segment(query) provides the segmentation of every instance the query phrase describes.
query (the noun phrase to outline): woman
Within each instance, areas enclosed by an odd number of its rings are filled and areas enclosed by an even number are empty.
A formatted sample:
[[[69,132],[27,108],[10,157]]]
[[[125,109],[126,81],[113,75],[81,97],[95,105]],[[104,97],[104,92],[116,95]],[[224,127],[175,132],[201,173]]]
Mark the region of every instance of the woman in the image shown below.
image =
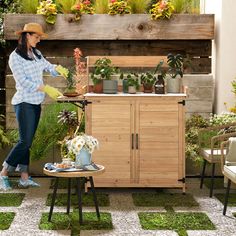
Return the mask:
[[[56,76],[60,74],[66,77],[63,67],[50,64],[42,55],[40,51],[35,48],[41,38],[46,38],[47,36],[40,25],[36,23],[29,23],[24,26],[24,29],[16,32],[19,37],[17,48],[10,54],[9,61],[9,65],[13,75],[16,85],[16,92],[12,99],[12,103],[14,107],[19,129],[19,140],[15,147],[11,151],[3,163],[3,168],[0,175],[0,189],[5,190],[11,189],[8,178],[8,172],[18,171],[21,173],[21,177],[19,181],[19,187],[39,187],[39,184],[35,182],[29,177],[28,170],[30,159],[30,149],[36,129],[37,129],[41,111],[41,103],[43,102],[46,92],[51,98],[55,99],[62,94],[58,90],[50,86],[43,84],[43,72],[46,71],[51,73],[51,75]]]

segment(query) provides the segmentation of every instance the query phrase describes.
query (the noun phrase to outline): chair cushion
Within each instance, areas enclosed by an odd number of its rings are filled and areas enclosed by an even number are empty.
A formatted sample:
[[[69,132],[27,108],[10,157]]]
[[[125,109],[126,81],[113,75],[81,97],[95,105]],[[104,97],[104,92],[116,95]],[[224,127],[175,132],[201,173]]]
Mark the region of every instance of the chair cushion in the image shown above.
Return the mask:
[[[236,162],[236,137],[230,137],[229,140],[230,141],[227,155],[225,156],[225,160],[229,162]]]
[[[236,166],[230,166],[224,165],[223,172],[223,174],[233,182],[236,183]]]
[[[212,163],[216,163],[220,162],[221,154],[221,149],[214,149],[213,152],[213,157],[211,154],[211,149],[201,149],[201,153],[200,153],[204,159],[205,159],[209,162]],[[226,154],[226,149],[224,149],[224,154]]]

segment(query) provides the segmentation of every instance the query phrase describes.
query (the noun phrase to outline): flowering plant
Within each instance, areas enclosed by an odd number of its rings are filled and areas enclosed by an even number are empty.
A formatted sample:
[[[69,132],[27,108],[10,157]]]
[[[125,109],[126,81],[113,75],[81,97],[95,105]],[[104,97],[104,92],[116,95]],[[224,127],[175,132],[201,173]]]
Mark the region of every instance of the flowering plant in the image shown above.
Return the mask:
[[[78,135],[71,139],[67,137],[62,141],[61,151],[63,156],[70,159],[75,160],[76,156],[79,155],[82,148],[86,149],[90,154],[99,146],[98,140],[92,136],[87,135],[83,133],[82,133]]]
[[[160,0],[155,4],[153,4],[151,9],[150,12],[151,16],[153,20],[162,19],[169,19],[174,11],[174,7],[170,1],[168,0]]]
[[[87,78],[87,71],[86,62],[82,60],[84,59],[82,51],[81,52],[80,48],[75,48],[74,50],[74,54],[75,66],[75,70],[76,88],[79,93],[79,94],[83,94],[86,92]]]
[[[82,0],[82,1],[78,3],[73,6],[72,6],[71,10],[74,15],[75,13],[75,19],[76,21],[80,20],[81,14],[94,14],[95,12],[95,10],[93,6],[92,5],[91,1],[87,0]]]
[[[111,0],[109,4],[109,10],[108,14],[112,15],[119,14],[131,14],[131,8],[128,4],[126,0]]]
[[[41,14],[45,16],[46,18],[46,22],[50,24],[55,24],[56,20],[56,16],[58,12],[57,5],[52,1],[54,0],[44,0],[43,2],[42,0],[37,8],[37,14]]]

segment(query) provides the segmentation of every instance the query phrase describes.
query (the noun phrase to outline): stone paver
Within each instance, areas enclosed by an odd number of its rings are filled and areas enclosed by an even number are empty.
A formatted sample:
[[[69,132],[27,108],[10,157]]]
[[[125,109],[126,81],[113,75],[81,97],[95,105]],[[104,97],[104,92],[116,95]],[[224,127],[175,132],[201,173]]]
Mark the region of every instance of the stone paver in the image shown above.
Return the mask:
[[[112,221],[114,226],[114,230],[87,230],[81,231],[81,236],[100,235],[119,236],[142,235],[175,236],[179,235],[175,232],[166,230],[143,230],[139,223],[137,212],[144,211],[148,211],[165,212],[165,209],[161,207],[135,207],[133,203],[131,193],[135,191],[156,191],[153,189],[138,190],[136,189],[107,189],[103,191],[109,192],[110,202],[110,207],[100,207],[100,211],[106,212],[110,212],[112,216]],[[9,229],[8,230],[0,231],[0,235],[6,236],[10,236],[14,235],[19,236],[24,235],[31,236],[35,235],[40,236],[54,235],[57,236],[62,235],[66,236],[71,234],[70,230],[62,230],[58,231],[48,230],[40,230],[38,227],[42,213],[45,212],[49,212],[49,208],[45,204],[48,193],[52,193],[52,189],[49,189],[50,179],[40,178],[38,180],[42,186],[40,188],[22,189],[14,189],[10,191],[15,193],[24,192],[26,195],[20,207],[0,207],[0,212],[14,211],[16,215]],[[227,216],[223,216],[222,213],[223,205],[215,198],[210,199],[208,196],[210,191],[207,188],[199,189],[199,179],[187,179],[187,188],[186,192],[193,194],[197,202],[199,202],[200,206],[192,208],[176,207],[173,209],[177,212],[187,211],[190,212],[205,212],[218,229],[207,231],[187,231],[189,236],[236,236],[236,218],[233,217],[232,212],[236,212],[236,207],[228,207],[227,212]],[[65,212],[65,207],[55,207],[53,212]],[[94,211],[94,207],[84,207],[84,211]],[[169,189],[170,192],[179,192],[181,190]],[[215,190],[215,192],[224,192],[224,190]],[[59,192],[65,192],[65,190],[59,190]]]

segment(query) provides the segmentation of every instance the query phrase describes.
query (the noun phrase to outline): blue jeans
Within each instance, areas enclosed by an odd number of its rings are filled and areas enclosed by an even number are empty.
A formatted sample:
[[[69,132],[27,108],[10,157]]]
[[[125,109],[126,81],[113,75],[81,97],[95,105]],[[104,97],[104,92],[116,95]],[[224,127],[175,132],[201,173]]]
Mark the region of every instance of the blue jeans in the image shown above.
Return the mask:
[[[23,102],[14,106],[19,129],[19,140],[17,144],[11,150],[3,164],[3,165],[7,170],[9,172],[17,171],[22,172],[28,172],[28,170],[30,159],[30,148],[32,144],[35,133],[36,130],[39,122],[41,111],[41,105],[35,105]]]

